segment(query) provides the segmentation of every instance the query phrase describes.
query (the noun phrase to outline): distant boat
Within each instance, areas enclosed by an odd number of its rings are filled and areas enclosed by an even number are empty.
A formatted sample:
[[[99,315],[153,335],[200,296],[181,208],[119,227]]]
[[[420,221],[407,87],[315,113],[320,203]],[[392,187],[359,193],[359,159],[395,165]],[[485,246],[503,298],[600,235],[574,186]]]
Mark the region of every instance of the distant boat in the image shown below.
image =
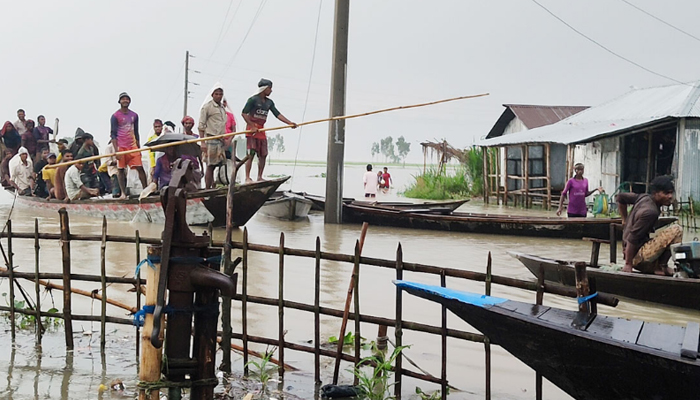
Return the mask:
[[[461,232],[560,238],[577,238],[590,237],[604,239],[609,239],[610,223],[622,223],[620,218],[570,218],[526,216],[454,212],[448,212],[440,213],[435,210],[403,210],[351,203],[343,206],[343,221],[350,223],[360,223],[367,222],[372,225]],[[676,217],[662,217],[656,226],[665,226],[675,221]]]
[[[598,291],[629,298],[696,310],[700,309],[700,279],[680,278],[637,273],[613,272],[590,266],[586,269],[588,276],[596,279],[596,286]],[[522,262],[535,277],[540,276],[539,268],[543,267],[545,281],[565,286],[575,287],[575,270],[573,261],[563,261],[527,254],[513,252],[513,256]]]
[[[404,202],[357,200],[353,198],[343,198],[344,205],[350,204],[398,210],[414,212],[419,211],[432,212],[450,212],[455,210],[470,200],[468,199],[431,202]],[[314,202],[313,210],[318,210],[323,211],[325,208],[325,197],[316,195],[309,194],[305,193],[297,193]]]
[[[55,210],[65,207],[69,213],[101,218],[103,216],[115,220],[158,223],[164,223],[165,219],[159,195],[153,195],[140,200],[136,196],[125,199],[95,198],[67,202],[28,196],[17,196],[17,201],[19,205],[37,208]],[[211,222],[214,227],[226,226],[226,207],[228,187],[213,189],[204,189],[187,193],[187,209],[186,218],[189,225],[205,225]],[[237,185],[233,198],[233,206],[234,212],[232,218],[233,226],[243,226],[254,215],[265,202],[289,177],[246,184]]]
[[[445,288],[403,281],[394,281],[397,286],[412,294],[444,305],[452,312],[533,369],[574,398],[580,400],[628,400],[697,399],[700,392],[700,362],[697,358],[700,327],[699,323],[689,322],[686,327],[597,315],[585,329],[574,328],[571,323],[577,315],[577,312],[453,290]]]
[[[301,195],[291,192],[285,191],[283,192],[277,192],[270,197],[263,205],[260,210],[261,214],[281,219],[294,220],[306,218],[314,203],[310,200]]]

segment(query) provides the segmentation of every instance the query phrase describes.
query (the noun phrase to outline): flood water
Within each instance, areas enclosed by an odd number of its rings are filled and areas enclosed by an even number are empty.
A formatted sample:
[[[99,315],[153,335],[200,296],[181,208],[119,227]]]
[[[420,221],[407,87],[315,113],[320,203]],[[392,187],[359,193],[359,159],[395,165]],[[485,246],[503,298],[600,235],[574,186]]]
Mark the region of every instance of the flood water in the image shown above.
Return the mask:
[[[51,330],[45,336],[41,347],[36,346],[33,330],[18,330],[16,340],[11,342],[8,319],[2,316],[0,323],[4,345],[0,347],[0,387],[0,399],[61,399],[132,398],[138,378],[134,327],[108,325],[107,350],[103,357],[99,350],[99,323],[75,321],[75,351],[65,351],[62,326]],[[395,260],[397,247],[401,243],[404,261],[484,272],[488,253],[493,255],[493,274],[523,279],[533,280],[528,270],[508,255],[507,251],[520,251],[554,258],[586,260],[590,257],[590,244],[581,240],[536,238],[427,231],[370,226],[362,255]],[[306,220],[290,222],[257,215],[247,224],[250,243],[279,245],[281,231],[285,233],[285,247],[314,250],[316,236],[320,237],[323,251],[352,254],[360,232],[360,225],[324,225],[322,214],[313,214]],[[455,399],[484,399],[484,345],[448,338],[448,379],[458,390],[451,391],[449,397]],[[498,399],[533,399],[536,373],[497,346],[492,346],[492,397]],[[360,305],[363,314],[393,318],[395,308],[392,270],[363,266],[360,278]],[[683,325],[690,320],[700,320],[700,313],[638,302],[623,301],[617,308],[599,306],[601,314]],[[13,232],[34,232],[34,218],[38,218],[41,232],[59,232],[58,215],[53,212],[12,206],[12,196],[3,192],[0,196],[0,216],[3,222],[11,211]],[[285,299],[313,305],[313,259],[285,257]],[[278,255],[250,253],[248,295],[277,297]],[[342,310],[352,266],[334,262],[321,262],[321,305]],[[412,346],[404,352],[423,369],[440,377],[440,337],[405,330],[404,343]],[[286,350],[285,361],[300,370],[286,374],[284,388],[300,398],[313,398],[313,355]],[[265,171],[271,175],[294,174],[295,180],[282,188],[321,194],[325,191],[324,167],[273,165]],[[113,276],[133,276],[137,261],[134,244],[109,243],[107,247],[107,273]],[[100,264],[99,242],[75,242],[71,243],[73,273],[99,274]],[[249,304],[249,335],[277,337],[277,307]],[[286,341],[305,344],[313,339],[313,314],[285,310]],[[440,326],[440,306],[405,294],[404,299],[404,319]],[[159,237],[162,226],[108,220],[108,235],[133,235],[136,229],[142,237]],[[20,272],[34,271],[34,240],[13,240],[14,262]],[[61,272],[59,241],[42,241],[40,260],[42,272]],[[363,166],[347,166],[345,172],[345,197],[362,196]],[[390,168],[396,188],[377,200],[394,200],[400,198],[398,193],[420,170],[408,168]],[[71,233],[100,234],[100,220],[71,215]],[[492,295],[534,303],[535,293],[494,285]],[[73,295],[74,314],[99,314],[100,302]],[[543,212],[516,210],[468,203],[460,210],[515,214],[534,214]],[[128,285],[111,285],[108,297],[135,306],[135,294],[127,291]],[[434,385],[404,377],[404,398],[419,398],[413,394],[417,385],[426,391],[439,389]],[[339,333],[339,319],[321,317],[321,341]],[[448,287],[483,293],[484,284],[448,278]],[[570,309],[577,307],[574,300],[545,294],[545,304]],[[42,292],[42,309],[47,310],[53,304],[61,310],[61,292],[48,293]],[[127,388],[124,394],[98,391],[100,384],[108,385],[113,379],[121,379]],[[544,399],[570,399],[567,395],[544,380]],[[404,279],[439,284],[439,277],[407,272]],[[333,360],[322,358],[322,380],[327,384],[332,378]],[[457,329],[475,331],[457,317],[448,313],[448,327]],[[240,304],[233,302],[233,330],[240,333],[241,319]],[[362,336],[374,341],[377,334],[375,326],[362,324]],[[341,383],[352,383],[349,364],[343,363]],[[74,282],[74,287],[92,290],[100,287],[98,283]],[[108,315],[126,317],[125,311],[109,305]],[[242,356],[233,352],[234,370],[242,370]],[[0,281],[0,293],[8,292],[7,278]],[[215,229],[216,240],[224,239],[224,229]],[[33,298],[34,288],[31,283],[22,283]],[[264,351],[266,346],[251,344],[252,349]],[[242,240],[242,233],[234,231],[234,240]],[[404,362],[404,368],[416,369]],[[687,233],[686,240],[697,234]]]

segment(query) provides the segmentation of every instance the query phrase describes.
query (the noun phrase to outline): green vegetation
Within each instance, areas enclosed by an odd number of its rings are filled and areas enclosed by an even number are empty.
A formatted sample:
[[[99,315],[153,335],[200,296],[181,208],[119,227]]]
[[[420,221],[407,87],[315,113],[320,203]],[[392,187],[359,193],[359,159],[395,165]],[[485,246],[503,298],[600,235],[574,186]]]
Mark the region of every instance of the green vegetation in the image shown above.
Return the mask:
[[[484,192],[483,169],[483,156],[480,148],[476,147],[472,147],[465,150],[459,157],[460,163],[454,170],[454,174],[449,174],[445,165],[440,169],[434,167],[430,168],[423,174],[414,176],[415,182],[409,186],[403,194],[407,197],[434,200],[441,200],[463,198],[475,196],[483,196]]]
[[[255,367],[255,371],[252,372],[258,379],[262,386],[260,390],[260,399],[265,394],[267,389],[267,385],[271,377],[271,374],[275,372],[279,367],[271,363],[270,361],[273,355],[276,350],[276,346],[271,349],[268,347],[263,357],[260,362],[257,362],[252,360],[247,363],[246,366],[251,366]]]
[[[442,398],[441,393],[439,390],[431,393],[430,394],[423,391],[420,387],[416,387],[414,392],[419,395],[421,400],[438,400]],[[447,388],[446,393],[449,394],[449,388]]]
[[[16,326],[20,329],[29,329],[35,326],[36,319],[35,315],[31,315],[16,313],[15,316],[15,320]],[[47,329],[54,328],[61,326],[62,320],[56,317],[44,317],[42,323]],[[14,305],[15,309],[26,309],[26,301],[14,299]],[[9,301],[7,293],[2,293],[2,297],[5,297],[5,302],[9,307]],[[49,313],[57,313],[60,311],[54,307],[48,310]],[[9,320],[10,313],[7,312],[2,315]]]
[[[411,346],[400,346],[395,349],[387,360],[383,352],[374,349],[375,355],[362,359],[358,366],[352,370],[353,374],[358,378],[359,382],[358,387],[362,393],[362,398],[370,400],[386,400],[395,398],[390,394],[390,390],[394,383],[389,384],[389,379],[392,373],[392,365],[404,349]],[[372,373],[367,372],[368,368],[372,368]]]
[[[352,332],[348,332],[343,339],[343,346],[353,346],[355,342],[355,336]],[[361,348],[365,350],[371,349],[375,345],[374,341],[367,342],[366,338],[360,336]],[[338,344],[338,337],[334,336],[330,336],[328,340],[329,344]]]
[[[373,158],[380,154],[384,156],[384,162],[390,160],[394,163],[399,164],[404,160],[410,151],[410,143],[406,142],[403,136],[398,137],[394,145],[393,139],[390,135],[385,138],[379,140],[381,141],[373,143],[371,149],[371,154]]]

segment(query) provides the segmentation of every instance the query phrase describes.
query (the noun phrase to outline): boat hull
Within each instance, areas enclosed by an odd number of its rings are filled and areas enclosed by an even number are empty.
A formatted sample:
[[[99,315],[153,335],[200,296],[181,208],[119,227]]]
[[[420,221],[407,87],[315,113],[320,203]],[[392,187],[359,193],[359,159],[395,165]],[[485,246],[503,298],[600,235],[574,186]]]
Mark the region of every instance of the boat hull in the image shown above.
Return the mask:
[[[302,196],[292,193],[288,193],[281,193],[277,196],[267,200],[260,210],[261,214],[280,219],[293,220],[307,218],[310,211],[314,203]]]
[[[687,359],[680,356],[681,346],[685,333],[686,327],[652,323],[598,315],[585,331],[570,327],[576,312],[512,301],[506,301],[496,304],[469,304],[458,300],[443,297],[438,293],[415,288],[404,288],[411,294],[443,304],[455,314],[488,337],[491,342],[499,345],[574,398],[581,400],[592,400],[693,399],[700,393],[700,362],[696,359]]]
[[[596,280],[596,287],[598,291],[633,299],[692,309],[700,309],[700,279],[667,277],[637,273],[611,272],[588,266],[587,275]],[[539,277],[541,266],[544,271],[544,279],[548,282],[565,286],[575,287],[575,273],[574,262],[557,260],[521,253],[512,253],[512,255],[522,262],[535,277]]]

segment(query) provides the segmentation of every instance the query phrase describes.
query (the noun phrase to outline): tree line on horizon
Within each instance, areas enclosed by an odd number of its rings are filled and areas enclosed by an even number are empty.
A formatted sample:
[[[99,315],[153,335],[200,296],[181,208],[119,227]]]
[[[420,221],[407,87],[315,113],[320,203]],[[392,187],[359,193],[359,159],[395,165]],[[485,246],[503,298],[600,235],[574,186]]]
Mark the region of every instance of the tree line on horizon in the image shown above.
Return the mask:
[[[410,147],[411,143],[406,142],[403,136],[397,138],[395,143],[392,136],[387,136],[378,142],[374,142],[371,147],[371,154],[372,158],[380,154],[384,156],[384,162],[390,161],[397,164],[402,162],[405,163],[406,157],[410,151]]]

